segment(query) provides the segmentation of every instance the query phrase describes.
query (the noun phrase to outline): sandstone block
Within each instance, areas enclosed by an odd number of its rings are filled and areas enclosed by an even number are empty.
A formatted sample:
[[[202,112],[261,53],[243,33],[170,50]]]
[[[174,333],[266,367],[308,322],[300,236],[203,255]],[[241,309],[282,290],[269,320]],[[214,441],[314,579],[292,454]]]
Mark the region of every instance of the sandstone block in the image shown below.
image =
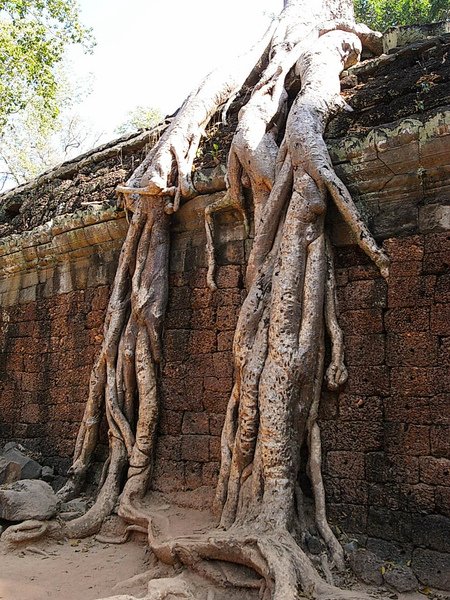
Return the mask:
[[[222,331],[232,330],[234,332],[237,324],[239,313],[238,308],[231,308],[227,306],[217,306],[217,316],[216,325],[219,330]]]
[[[217,348],[219,352],[232,349],[234,335],[234,331],[230,330],[232,331],[227,331],[219,332],[217,339],[218,348]]]
[[[364,280],[354,281],[345,287],[343,300],[339,304],[341,310],[348,310],[371,309],[386,306],[386,284],[384,280],[379,279],[373,280]]]
[[[450,518],[450,487],[438,486],[435,489],[435,496],[436,508],[437,512],[442,514]]]
[[[340,323],[345,335],[359,335],[383,333],[384,329],[383,324],[383,315],[381,309],[366,309],[362,310],[350,310],[342,313],[340,317]]]
[[[370,396],[354,395],[342,393],[339,397],[338,403],[339,419],[343,421],[381,421],[383,414],[383,403],[380,397],[374,396]]]
[[[446,391],[441,388],[445,385],[449,374],[444,369],[434,367],[430,368],[420,367],[395,367],[391,369],[391,392],[394,394],[400,394],[406,396],[433,396],[440,391]]]
[[[208,414],[205,412],[198,413],[192,412],[185,412],[183,417],[182,428],[182,434],[201,434],[205,435],[209,434],[209,421]]]
[[[4,485],[0,487],[0,518],[10,521],[19,522],[28,519],[33,519],[44,520],[53,517],[56,513],[58,502],[57,497],[48,483],[38,480],[29,480],[25,479],[11,484]]]
[[[366,583],[379,586],[383,581],[383,577],[381,571],[383,564],[382,560],[370,551],[363,549],[358,549],[350,555],[350,565],[357,577]]]
[[[450,590],[450,555],[447,553],[442,553],[422,548],[418,548],[413,552],[412,563],[412,568],[415,573],[422,584],[427,585],[446,590]]]
[[[349,375],[345,390],[347,392],[352,394],[371,395],[385,395],[389,393],[389,372],[386,366],[357,366],[348,368]]]
[[[367,526],[367,533],[371,536],[404,543],[414,542],[414,534],[411,516],[409,513],[401,511],[395,511],[388,508],[369,506]]]
[[[5,459],[4,457],[0,456],[0,484],[12,483],[20,479],[21,467],[19,464],[13,461]]]
[[[192,316],[190,321],[192,329],[205,330],[215,330],[216,313],[215,309],[211,307],[200,309],[192,310]]]
[[[366,480],[374,482],[398,482],[415,484],[419,482],[419,460],[417,457],[402,455],[388,455],[383,452],[370,452],[365,456],[366,464]]]
[[[225,265],[227,266],[222,266],[217,269],[216,282],[218,288],[235,288],[239,287],[240,283],[241,275],[241,270],[240,266],[236,265]]]
[[[199,487],[203,484],[203,463],[199,462],[187,461],[185,464],[185,473],[186,489],[191,490],[195,489]]]
[[[168,410],[164,408],[161,413],[159,424],[159,430],[162,435],[170,435],[175,436],[181,434],[182,413],[172,410]]]
[[[427,397],[419,397],[395,395],[384,399],[384,413],[386,421],[394,421],[403,423],[424,424],[431,424],[433,421],[431,414],[430,405],[434,400]]]
[[[196,288],[192,290],[190,298],[190,305],[192,309],[206,308],[212,305],[213,299],[213,292],[208,288]],[[189,304],[186,305],[189,306]]]
[[[384,246],[390,257],[393,262],[401,262],[414,260],[415,261],[421,261],[424,254],[424,238],[420,235],[413,236],[394,238],[384,241]]]
[[[211,435],[215,436],[219,436],[221,435],[224,422],[225,418],[223,414],[219,414],[209,413],[209,430]]]
[[[438,338],[429,333],[416,331],[396,335],[392,334],[388,335],[387,340],[386,358],[388,366],[398,366],[407,365],[419,367],[422,366],[431,366],[435,364],[437,360]]]
[[[357,452],[372,452],[378,450],[382,447],[383,432],[381,423],[360,421],[362,422],[342,422],[326,421],[321,424],[322,436],[322,443],[325,451],[332,450],[349,450]]]
[[[438,304],[443,303],[450,303],[450,273],[446,273],[438,276],[437,278],[435,292],[435,300]],[[450,263],[450,258],[447,262]]]
[[[424,547],[441,552],[450,553],[450,519],[446,516],[435,514],[430,514],[424,515],[420,513],[410,513],[411,517],[413,533],[413,540],[415,545]]]
[[[399,308],[410,307],[415,308],[423,306],[429,306],[433,304],[434,288],[436,280],[436,275],[425,275],[413,277],[391,277],[389,282],[388,293],[388,308]]]
[[[203,463],[202,477],[203,485],[209,486],[213,487],[216,486],[220,468],[220,463],[218,462]]]
[[[191,321],[192,311],[188,309],[173,309],[167,312],[165,321],[165,325],[167,329],[188,329]]]
[[[346,364],[350,366],[355,366],[372,365],[374,366],[383,364],[385,359],[385,336],[382,334],[368,334],[366,335],[347,335],[345,339],[345,348]]]
[[[207,354],[215,351],[217,342],[216,335],[215,331],[205,330],[199,330],[195,331],[190,331],[190,337],[188,346],[189,354],[194,355]]]
[[[183,435],[181,439],[181,456],[182,460],[185,460],[199,462],[209,462],[209,436],[203,435]]]
[[[330,451],[327,455],[327,463],[326,470],[329,476],[333,477],[355,479],[364,479],[364,454],[360,453],[345,451]]]
[[[20,476],[16,479],[38,479],[41,475],[42,468],[40,464],[27,456],[17,447],[10,447],[1,452],[0,456],[5,460],[12,463],[18,464],[20,468]]]
[[[412,591],[418,589],[418,581],[411,568],[406,566],[401,566],[397,565],[392,568],[385,571],[383,578],[385,582],[396,590],[401,593]]]
[[[430,430],[431,452],[432,456],[442,458],[450,459],[450,426],[433,426]]]
[[[450,304],[437,304],[431,308],[431,317],[430,322],[431,326],[431,330],[434,334],[441,335],[450,335]]]
[[[397,454],[420,455],[426,455],[430,453],[430,426],[399,423],[385,423],[384,428],[384,448],[388,453]]]
[[[419,461],[420,467],[420,481],[432,485],[439,485],[448,486],[450,474],[450,460],[445,458],[436,458],[429,456],[424,457],[420,457]]]
[[[384,561],[399,563],[405,562],[411,559],[411,557],[413,546],[406,544],[400,544],[390,541],[382,539],[368,537],[366,547]]]

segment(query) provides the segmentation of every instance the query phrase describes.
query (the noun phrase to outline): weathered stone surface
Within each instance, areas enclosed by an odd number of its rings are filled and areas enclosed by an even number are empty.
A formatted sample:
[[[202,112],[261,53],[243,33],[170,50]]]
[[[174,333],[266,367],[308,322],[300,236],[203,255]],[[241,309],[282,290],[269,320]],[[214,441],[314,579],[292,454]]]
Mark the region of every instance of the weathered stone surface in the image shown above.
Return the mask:
[[[422,25],[412,25],[391,27],[383,34],[383,51],[386,53],[394,49],[402,47],[412,43],[426,39],[426,38],[443,34],[450,32],[450,22],[440,22],[442,23],[437,23]]]
[[[358,549],[350,555],[350,565],[355,574],[363,581],[368,584],[381,585],[383,582],[383,577],[382,573],[383,561],[370,551],[363,549]]]
[[[0,484],[11,483],[20,479],[21,467],[18,463],[0,456]]]
[[[61,503],[59,510],[63,518],[65,518],[65,515],[70,516],[70,518],[74,518],[80,516],[86,512],[88,508],[88,504],[86,500],[81,498],[75,498],[69,501]]]
[[[3,450],[0,454],[0,458],[1,458],[8,462],[18,465],[20,469],[19,476],[15,479],[9,481],[14,481],[22,479],[37,479],[41,476],[42,468],[38,462],[29,457],[17,447],[10,447],[6,450]],[[16,471],[16,467],[11,466],[11,472]],[[1,483],[7,482],[5,481]]]
[[[390,541],[377,538],[368,538],[366,546],[368,550],[369,550],[375,554],[381,559],[386,562],[402,564],[408,562],[411,558],[412,546],[407,544],[400,544]]]
[[[43,466],[45,467],[42,467],[41,479],[50,483],[54,480],[54,471],[53,467],[47,466]]]
[[[394,566],[394,567],[386,570],[383,575],[384,582],[391,586],[399,592],[402,593],[416,590],[418,586],[418,581],[411,568],[404,566]]]
[[[444,231],[450,229],[450,206],[443,206],[439,204],[433,204],[425,206],[419,208],[419,227],[422,232]]]
[[[19,522],[28,519],[33,519],[44,520],[53,517],[56,513],[58,502],[55,494],[49,484],[43,481],[37,480],[23,480],[10,484],[4,485],[0,487],[0,518],[10,521]]]
[[[432,586],[439,589],[450,590],[450,555],[428,550],[421,548],[417,548],[413,553],[412,563],[411,565],[414,572],[422,584]]]

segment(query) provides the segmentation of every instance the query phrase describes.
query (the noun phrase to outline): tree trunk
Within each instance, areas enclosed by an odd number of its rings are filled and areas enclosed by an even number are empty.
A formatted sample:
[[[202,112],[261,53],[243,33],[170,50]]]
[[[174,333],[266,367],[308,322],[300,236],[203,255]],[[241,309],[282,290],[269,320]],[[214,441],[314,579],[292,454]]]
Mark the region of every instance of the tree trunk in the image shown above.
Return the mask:
[[[325,370],[324,351],[326,330],[332,342],[331,362],[324,377],[329,388],[336,389],[346,381],[342,336],[337,317],[332,247],[324,229],[327,204],[332,200],[356,235],[359,244],[387,277],[388,261],[363,222],[345,186],[335,174],[322,136],[330,115],[345,105],[340,96],[339,73],[359,59],[362,42],[376,51],[380,37],[355,21],[350,0],[286,0],[284,10],[262,41],[230,70],[223,69],[210,74],[195,92],[190,95],[163,136],[125,186],[118,188],[133,215],[120,258],[106,319],[104,341],[91,376],[90,391],[75,450],[71,479],[61,495],[66,498],[79,490],[95,448],[101,416],[105,412],[109,423],[110,455],[98,501],[86,515],[63,526],[48,524],[48,534],[80,536],[96,532],[117,501],[125,468],[129,468],[118,511],[135,528],[148,531],[150,546],[160,561],[196,568],[203,561],[226,561],[250,567],[262,578],[263,599],[287,600],[305,597],[337,598],[364,597],[339,590],[323,580],[304,549],[306,532],[312,525],[300,485],[301,466],[306,463],[314,495],[313,522],[326,545],[331,566],[344,569],[344,552],[327,522],[321,468],[321,443],[317,416]],[[189,176],[201,134],[211,116],[237,92],[252,71],[258,80],[246,105],[241,109],[228,160],[229,186],[225,198],[208,208],[205,214],[209,261],[208,282],[214,290],[214,212],[235,207],[244,215],[242,181],[249,182],[254,203],[255,235],[246,273],[247,295],[240,313],[233,346],[235,378],[222,435],[222,460],[215,501],[221,528],[207,535],[166,541],[155,540],[150,519],[138,506],[150,482],[158,411],[158,367],[163,355],[160,338],[168,291],[169,214],[178,209],[180,200],[196,194]],[[27,523],[8,530],[9,541],[20,541],[43,532],[44,525]],[[288,75],[301,81],[301,91],[290,100],[286,82]],[[148,599],[163,597],[149,592]],[[323,571],[329,572],[324,556]]]

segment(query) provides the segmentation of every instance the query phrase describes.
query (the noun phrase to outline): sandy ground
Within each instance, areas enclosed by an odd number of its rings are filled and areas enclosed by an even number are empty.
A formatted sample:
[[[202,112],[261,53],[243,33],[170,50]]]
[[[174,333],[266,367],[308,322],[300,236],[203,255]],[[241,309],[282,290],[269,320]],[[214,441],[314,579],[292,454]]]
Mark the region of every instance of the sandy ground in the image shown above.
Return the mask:
[[[63,542],[43,541],[18,550],[10,551],[0,547],[0,600],[93,600],[126,593],[141,599],[146,593],[148,580],[142,579],[129,584],[123,582],[146,571],[151,561],[144,536],[121,545],[103,543],[91,538],[80,540],[68,540]],[[172,537],[204,532],[211,528],[213,521],[208,509],[210,498],[206,489],[204,497],[178,493],[176,497],[164,497],[154,494],[146,498],[145,507],[155,518],[154,524]],[[213,587],[204,580],[187,572],[181,576],[189,585],[193,585],[199,600],[257,600],[258,593]],[[373,592],[374,599],[411,600],[426,600],[427,595],[422,593],[399,594],[379,589],[369,589],[350,577],[348,581],[353,589]],[[429,594],[429,598],[450,598],[447,594]]]
[[[59,543],[35,544],[31,549],[0,555],[0,600],[92,600],[114,594],[112,588],[116,583],[146,570],[146,560],[145,543],[130,542],[121,546],[101,544],[90,538],[85,540]],[[36,548],[45,551],[49,556],[44,556],[30,551]]]

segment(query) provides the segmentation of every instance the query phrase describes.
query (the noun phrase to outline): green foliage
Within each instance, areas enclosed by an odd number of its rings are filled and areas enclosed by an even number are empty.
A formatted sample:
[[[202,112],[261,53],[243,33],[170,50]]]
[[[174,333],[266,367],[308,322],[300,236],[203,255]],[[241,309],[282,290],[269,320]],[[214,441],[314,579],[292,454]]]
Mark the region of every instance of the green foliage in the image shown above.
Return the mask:
[[[122,135],[134,132],[140,129],[145,129],[154,127],[163,120],[163,116],[160,110],[157,108],[149,106],[137,106],[136,108],[129,112],[126,120],[114,130],[117,134]]]
[[[31,98],[25,108],[10,116],[0,139],[0,191],[32,179],[44,171],[89,149],[97,144],[101,134],[90,124],[81,119],[76,112],[76,105],[90,93],[90,81],[77,80],[75,84],[69,74],[71,67],[64,62],[57,66],[55,74],[58,84],[54,101],[60,110],[55,118],[46,112],[43,99],[38,96]]]
[[[448,19],[450,16],[450,0],[354,0],[355,11],[356,19],[367,24],[367,25],[376,30],[383,31],[391,26],[429,23]]]
[[[93,43],[91,31],[82,26],[78,17],[78,6],[75,0],[0,0],[0,134],[3,132],[11,116],[22,110],[33,100],[41,101],[41,111],[37,118],[56,118],[59,109],[57,101],[57,82],[54,69],[61,61],[68,44],[82,44],[86,50],[91,50]]]

